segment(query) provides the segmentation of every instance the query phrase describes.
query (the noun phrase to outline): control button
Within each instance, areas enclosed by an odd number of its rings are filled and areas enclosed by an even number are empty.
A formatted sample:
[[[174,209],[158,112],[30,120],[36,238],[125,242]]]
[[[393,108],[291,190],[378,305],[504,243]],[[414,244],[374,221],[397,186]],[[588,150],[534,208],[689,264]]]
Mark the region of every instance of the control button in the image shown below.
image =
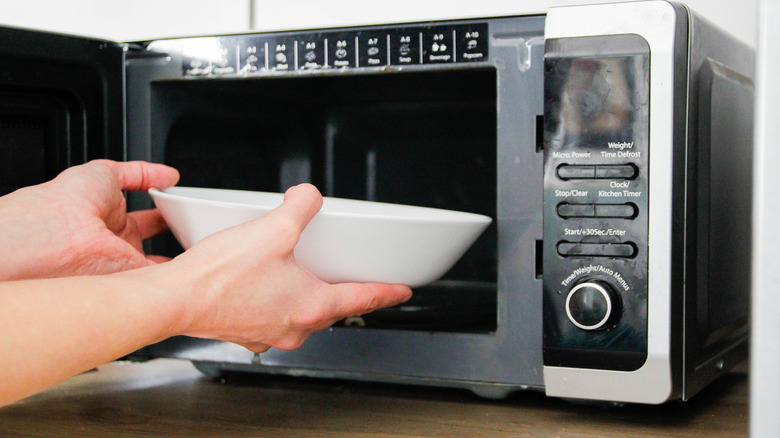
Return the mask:
[[[488,57],[488,27],[486,23],[479,23],[457,28],[457,36],[456,61],[461,62],[470,62],[487,61]]]
[[[297,40],[297,50],[298,70],[308,70],[319,69],[323,67],[325,62],[325,42],[315,35],[313,35],[305,39]]]
[[[211,60],[212,67],[211,72],[214,75],[218,75],[231,74],[235,73],[237,69],[236,64],[236,45],[226,41],[220,41],[220,45],[218,55]]]
[[[375,67],[388,65],[388,53],[389,37],[386,33],[372,32],[360,32],[358,36],[359,67]]]
[[[291,71],[295,69],[294,61],[295,53],[295,42],[292,40],[279,40],[277,41],[269,42],[269,69],[276,71]]]
[[[253,73],[265,70],[266,48],[265,42],[257,38],[248,38],[244,40],[240,40],[239,51],[239,55],[238,74],[246,74]]]
[[[356,39],[354,35],[344,34],[329,34],[327,40],[327,55],[326,64],[338,68],[355,67],[357,57],[355,47]]]
[[[563,164],[558,167],[556,171],[557,175],[560,179],[593,179],[595,176],[595,167],[588,165],[575,165]]]
[[[601,281],[588,281],[576,285],[569,291],[565,304],[566,314],[569,320],[580,329],[590,331],[606,328],[609,321],[614,319],[619,313],[619,298],[612,287],[608,283]]]
[[[594,204],[580,204],[560,203],[557,207],[557,212],[560,217],[565,218],[592,217],[594,216],[595,212]]]
[[[558,242],[557,249],[558,254],[565,257],[578,256],[614,257],[625,258],[630,258],[635,256],[637,251],[636,246],[632,243],[586,243],[566,242]]]
[[[628,164],[630,165],[600,165],[595,168],[595,178],[602,179],[634,179],[638,174],[638,168],[634,165]]]
[[[441,27],[435,27],[426,30],[423,36],[423,59],[424,63],[450,63],[455,61],[454,52],[455,54],[455,31],[453,28]]]
[[[421,43],[419,30],[411,29],[398,29],[395,33],[391,35],[391,64],[396,65],[407,65],[420,64],[422,61],[420,49]]]
[[[638,212],[636,204],[631,203],[624,204],[595,204],[595,217],[604,218],[619,218],[630,219],[636,217]]]

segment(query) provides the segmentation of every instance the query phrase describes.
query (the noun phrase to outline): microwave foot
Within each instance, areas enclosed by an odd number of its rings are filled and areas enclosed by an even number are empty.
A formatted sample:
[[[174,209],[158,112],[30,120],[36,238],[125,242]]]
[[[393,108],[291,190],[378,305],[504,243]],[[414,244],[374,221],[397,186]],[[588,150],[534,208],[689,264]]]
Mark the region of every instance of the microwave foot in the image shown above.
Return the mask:
[[[201,361],[190,361],[196,369],[205,375],[214,379],[221,379],[224,377],[225,371],[218,363]]]
[[[512,386],[497,385],[485,384],[486,385],[472,386],[468,388],[471,392],[480,397],[487,399],[498,400],[507,398],[510,394],[519,388]]]

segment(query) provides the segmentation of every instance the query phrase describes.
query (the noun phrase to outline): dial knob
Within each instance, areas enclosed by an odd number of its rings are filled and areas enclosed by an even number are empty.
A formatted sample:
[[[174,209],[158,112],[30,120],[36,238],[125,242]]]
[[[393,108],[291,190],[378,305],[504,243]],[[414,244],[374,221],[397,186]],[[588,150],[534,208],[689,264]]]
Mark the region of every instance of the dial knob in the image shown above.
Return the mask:
[[[608,323],[615,320],[619,313],[619,299],[612,286],[603,281],[591,280],[577,284],[569,291],[565,305],[567,317],[574,325],[583,330],[597,330],[606,328]]]

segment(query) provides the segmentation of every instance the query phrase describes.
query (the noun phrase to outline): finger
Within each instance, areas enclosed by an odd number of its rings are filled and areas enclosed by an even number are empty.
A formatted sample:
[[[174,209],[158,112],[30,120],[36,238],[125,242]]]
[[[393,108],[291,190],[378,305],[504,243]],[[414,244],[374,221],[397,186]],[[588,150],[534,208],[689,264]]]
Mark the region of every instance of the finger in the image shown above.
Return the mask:
[[[168,225],[165,221],[158,209],[148,209],[146,210],[139,210],[128,213],[128,217],[132,219],[136,224],[138,233],[141,241],[154,237],[169,229]]]
[[[179,174],[177,170],[171,167],[165,165],[141,161],[119,162],[108,160],[95,160],[94,162],[107,166],[114,172],[123,190],[134,191],[145,191],[151,188],[163,189],[175,185],[179,178]]]
[[[301,224],[305,227],[321,209],[323,200],[322,196],[316,187],[310,184],[301,184],[288,189],[284,197],[284,202],[280,207],[276,209],[279,213],[284,214]]]
[[[411,298],[412,292],[408,286],[397,284],[367,283],[343,283],[331,285],[335,293],[331,294],[333,298],[332,309],[334,316],[340,318],[365,314],[381,308],[390,307],[405,302]]]
[[[293,246],[297,243],[298,239],[305,228],[320,210],[323,202],[320,192],[311,184],[301,184],[287,190],[284,197],[284,202],[278,207],[265,216],[265,221],[275,221],[274,229],[281,235],[288,236],[291,240],[290,244]]]

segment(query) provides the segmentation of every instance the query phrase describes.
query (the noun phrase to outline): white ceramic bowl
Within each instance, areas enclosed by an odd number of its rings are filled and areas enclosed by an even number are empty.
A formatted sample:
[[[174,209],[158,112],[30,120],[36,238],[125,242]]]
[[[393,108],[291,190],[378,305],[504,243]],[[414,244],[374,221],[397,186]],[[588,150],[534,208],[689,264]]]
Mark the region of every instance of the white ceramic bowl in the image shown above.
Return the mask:
[[[482,215],[421,207],[332,198],[325,198],[321,210],[305,230],[295,250],[295,259],[315,275],[327,282],[377,282],[406,284],[412,287],[428,284],[446,273],[489,225],[493,219]],[[201,239],[216,232],[262,216],[281,204],[284,194],[276,193],[182,187],[173,187],[162,191],[151,188],[149,192],[175,236],[184,248],[188,249]]]

